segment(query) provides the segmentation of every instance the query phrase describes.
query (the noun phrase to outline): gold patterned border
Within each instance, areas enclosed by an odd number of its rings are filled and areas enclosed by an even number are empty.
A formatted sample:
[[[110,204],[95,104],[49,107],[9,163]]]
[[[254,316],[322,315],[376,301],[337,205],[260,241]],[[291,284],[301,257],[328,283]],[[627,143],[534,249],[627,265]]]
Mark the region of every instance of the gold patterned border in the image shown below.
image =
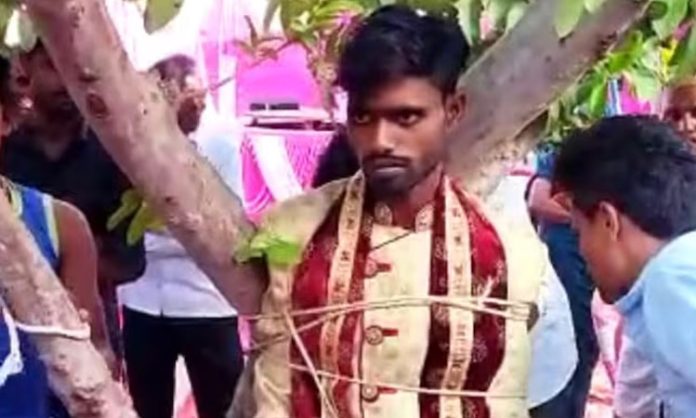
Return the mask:
[[[360,234],[364,197],[364,178],[359,172],[348,184],[341,210],[337,234],[338,242],[336,250],[333,256],[328,286],[328,294],[327,305],[338,305],[347,303],[352,278],[357,245]],[[338,373],[339,339],[345,317],[341,315],[335,319],[326,322],[321,330],[320,351],[321,369],[331,373]],[[332,392],[332,385],[337,382],[327,379],[328,393]]]
[[[445,235],[448,277],[448,297],[458,298],[471,296],[472,274],[470,236],[469,226],[466,213],[453,190],[449,179],[445,178],[444,190],[445,198]],[[443,389],[452,390],[458,390],[462,388],[467,375],[473,349],[474,311],[449,308],[450,334],[449,356],[443,380]],[[463,414],[462,401],[461,397],[440,396],[440,418],[461,418]]]

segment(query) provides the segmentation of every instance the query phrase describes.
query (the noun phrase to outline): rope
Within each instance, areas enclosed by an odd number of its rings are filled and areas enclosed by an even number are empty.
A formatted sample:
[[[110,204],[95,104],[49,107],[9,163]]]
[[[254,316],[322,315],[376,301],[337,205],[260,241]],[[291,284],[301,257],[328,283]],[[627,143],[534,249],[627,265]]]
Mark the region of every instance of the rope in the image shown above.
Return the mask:
[[[29,334],[43,336],[60,337],[73,340],[80,341],[90,340],[91,336],[91,331],[89,326],[85,325],[80,329],[76,329],[72,330],[58,326],[30,325],[16,322],[16,328]]]
[[[6,357],[0,364],[0,388],[4,385],[9,377],[21,373],[23,369],[23,362],[20,350],[17,329],[14,321],[8,310],[0,308],[2,312],[9,339],[9,351]]]
[[[307,366],[306,368],[310,373],[318,389],[321,399],[326,405],[331,415],[335,418],[339,417],[335,406],[331,398],[327,393],[319,378],[321,372],[316,369],[306,348],[299,335],[291,317],[285,314],[286,324],[289,328],[293,339],[297,346],[298,350]]]
[[[423,394],[430,395],[452,397],[487,398],[519,399],[523,399],[527,396],[524,394],[497,394],[488,392],[439,389],[434,389],[408,386],[381,382],[369,382],[363,379],[353,378],[324,371],[312,371],[306,367],[295,364],[290,364],[291,369],[303,372],[315,373],[320,377],[341,381],[362,386],[370,386],[389,390]]]
[[[246,317],[249,321],[270,320],[284,320],[288,333],[272,337],[251,347],[250,352],[262,350],[267,347],[290,339],[294,342],[306,366],[290,363],[289,367],[293,370],[311,374],[322,401],[326,405],[330,416],[337,418],[338,416],[334,402],[321,382],[322,378],[362,386],[368,386],[380,389],[448,397],[516,399],[524,399],[526,394],[484,392],[416,387],[382,382],[370,382],[363,379],[350,377],[317,369],[313,363],[300,334],[338,317],[356,312],[371,310],[390,309],[404,307],[430,307],[434,305],[495,315],[513,321],[527,322],[533,304],[524,302],[487,297],[477,297],[473,296],[463,297],[431,296],[394,298],[333,305],[329,306]],[[322,315],[321,317],[299,327],[295,325],[293,318],[311,315]]]
[[[527,303],[487,297],[461,297],[455,298],[444,296],[426,296],[424,297],[412,297],[381,299],[334,305],[308,309],[291,311],[277,314],[259,315],[245,318],[250,321],[285,319],[286,316],[295,317],[314,315],[322,315],[321,317],[305,324],[300,327],[293,327],[298,334],[308,331],[336,318],[352,313],[370,310],[380,310],[405,307],[429,307],[433,305],[439,305],[447,307],[489,314],[502,317],[508,320],[526,322],[530,314],[531,304]],[[272,337],[265,341],[254,344],[248,351],[252,352],[261,350],[269,346],[291,340],[293,335],[285,333]],[[498,305],[498,308],[484,305]],[[510,312],[518,309],[522,312]],[[510,311],[502,309],[510,307]]]
[[[91,331],[89,325],[84,324],[80,329],[68,329],[61,326],[24,324],[13,319],[12,324],[18,329],[28,334],[43,336],[61,337],[64,338],[79,341],[89,340],[91,337]],[[6,313],[6,315],[10,315],[10,311],[9,309],[2,299],[0,299],[0,310]]]

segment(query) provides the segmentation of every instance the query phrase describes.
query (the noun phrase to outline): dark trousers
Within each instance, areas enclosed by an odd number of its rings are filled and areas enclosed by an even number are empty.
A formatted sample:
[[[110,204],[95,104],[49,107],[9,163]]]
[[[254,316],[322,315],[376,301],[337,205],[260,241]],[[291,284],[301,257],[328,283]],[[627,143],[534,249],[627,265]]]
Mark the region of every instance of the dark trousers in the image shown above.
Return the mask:
[[[223,418],[231,404],[238,380],[243,368],[243,357],[239,339],[236,318],[209,319],[197,318],[172,318],[152,316],[124,308],[124,344],[129,388],[136,411],[141,418],[172,418],[175,386],[175,366],[178,356],[182,356],[185,362],[197,407],[199,418]]]
[[[584,261],[581,256],[578,249],[577,235],[566,225],[556,225],[545,229],[541,236],[548,246],[550,260],[567,294],[569,302],[576,339],[576,345],[578,353],[578,363],[575,371],[567,385],[559,394],[549,401],[532,410],[531,414],[533,418],[583,418],[590,388],[593,372],[599,357],[599,347],[592,317],[591,304],[595,288]]]

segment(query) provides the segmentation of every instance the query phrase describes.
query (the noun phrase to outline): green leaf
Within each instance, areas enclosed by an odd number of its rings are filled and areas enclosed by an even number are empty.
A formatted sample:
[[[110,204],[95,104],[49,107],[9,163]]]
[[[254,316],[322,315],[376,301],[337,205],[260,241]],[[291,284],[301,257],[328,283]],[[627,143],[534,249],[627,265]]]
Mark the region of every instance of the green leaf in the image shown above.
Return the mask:
[[[263,28],[264,32],[268,32],[272,24],[273,20],[280,9],[281,5],[281,0],[268,0],[268,4],[265,11],[264,15],[263,24]]]
[[[685,79],[693,75],[696,70],[696,30],[693,26],[689,32],[688,36],[683,39],[680,44],[680,49],[678,57],[676,52],[672,62],[675,66],[673,79],[677,82]]]
[[[269,231],[259,231],[249,242],[239,247],[235,252],[234,256],[236,261],[240,263],[246,263],[252,259],[265,257],[269,265],[281,268],[285,268],[297,263],[300,259],[302,250],[298,244],[284,239]]]
[[[559,0],[555,3],[556,7],[554,22],[555,29],[560,38],[564,38],[572,33],[582,17],[584,13],[584,3],[580,0]]]
[[[508,19],[508,15],[510,11],[514,5],[519,3],[519,0],[490,0],[489,7],[488,5],[487,11],[491,18],[493,22],[494,27],[502,31],[506,28],[506,24]]]
[[[127,231],[127,243],[131,246],[142,240],[146,232],[149,231],[161,228],[162,224],[156,215],[147,204],[143,203],[138,210],[132,220]]]
[[[282,27],[286,33],[291,33],[292,31],[291,27],[294,21],[298,20],[303,14],[309,12],[313,5],[313,0],[280,0],[280,14]]]
[[[604,116],[606,104],[607,104],[607,85],[605,79],[604,82],[598,83],[594,86],[590,94],[588,102],[588,110],[592,118],[598,119]]]
[[[655,0],[650,3],[647,11],[647,15],[650,20],[655,20],[663,18],[667,13],[669,6],[663,1]]]
[[[18,49],[22,51],[31,51],[38,40],[38,36],[29,17],[25,12],[16,7],[9,18],[5,32],[4,42],[10,49]]]
[[[651,100],[657,97],[661,90],[661,85],[658,79],[654,77],[654,75],[644,70],[639,69],[635,69],[626,73],[626,75],[634,88],[639,99],[644,100]]]
[[[598,10],[601,6],[606,0],[584,0],[584,5],[587,11],[591,13],[593,13]]]
[[[668,8],[665,14],[660,18],[652,21],[652,27],[660,39],[666,39],[672,35],[687,15],[688,9],[688,0],[669,0],[669,2],[664,2]]]
[[[123,194],[121,198],[121,204],[117,211],[110,216],[107,223],[107,229],[110,231],[114,230],[117,226],[123,222],[137,211],[143,203],[143,200],[139,194],[134,190],[130,189]]]
[[[481,35],[480,24],[481,20],[481,16],[483,9],[482,0],[462,0],[457,3],[458,11],[458,19],[470,45],[474,45],[479,43]]]
[[[515,3],[509,11],[507,17],[507,19],[505,28],[506,32],[512,29],[519,21],[524,15],[526,11],[528,4],[523,2]]]
[[[607,71],[611,74],[615,74],[623,71],[627,69],[637,60],[641,57],[643,50],[643,42],[644,38],[642,32],[638,30],[631,32],[626,41],[616,50],[609,55],[607,59]]]
[[[179,12],[185,0],[148,0],[145,15],[145,27],[147,31],[151,33],[163,27],[173,19]]]

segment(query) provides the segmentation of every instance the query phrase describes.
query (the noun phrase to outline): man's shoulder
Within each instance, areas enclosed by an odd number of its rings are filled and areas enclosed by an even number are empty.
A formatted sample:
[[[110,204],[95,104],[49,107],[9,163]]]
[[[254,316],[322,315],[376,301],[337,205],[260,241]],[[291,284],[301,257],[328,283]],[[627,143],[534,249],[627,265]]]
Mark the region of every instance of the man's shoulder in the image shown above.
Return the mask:
[[[696,257],[693,256],[696,252],[696,230],[682,235],[674,239],[662,248],[657,255],[652,258],[645,267],[641,275],[641,279],[646,279],[646,285],[653,287],[666,285],[665,278],[670,277],[679,276],[696,285]]]
[[[292,223],[302,219],[315,218],[322,213],[326,214],[344,191],[349,179],[341,179],[327,184],[319,188],[313,189],[295,197],[278,203],[269,209],[263,214],[261,224],[266,225],[276,224],[280,222],[285,223]]]

